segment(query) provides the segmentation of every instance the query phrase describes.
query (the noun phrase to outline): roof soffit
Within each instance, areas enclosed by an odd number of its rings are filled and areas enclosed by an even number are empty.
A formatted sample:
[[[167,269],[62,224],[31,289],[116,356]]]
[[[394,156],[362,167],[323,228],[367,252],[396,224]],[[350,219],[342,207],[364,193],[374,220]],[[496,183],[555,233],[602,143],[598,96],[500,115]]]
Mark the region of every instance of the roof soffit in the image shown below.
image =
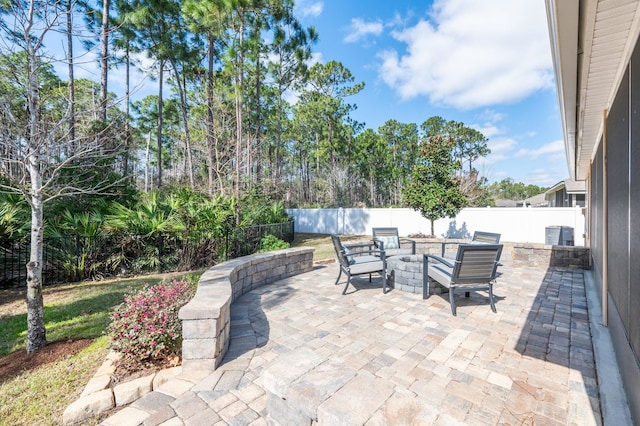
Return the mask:
[[[638,34],[640,13],[638,0],[580,0],[580,15],[578,61],[578,78],[576,163],[576,179],[586,179],[603,131],[604,112],[609,109],[614,99],[615,94],[623,76]]]

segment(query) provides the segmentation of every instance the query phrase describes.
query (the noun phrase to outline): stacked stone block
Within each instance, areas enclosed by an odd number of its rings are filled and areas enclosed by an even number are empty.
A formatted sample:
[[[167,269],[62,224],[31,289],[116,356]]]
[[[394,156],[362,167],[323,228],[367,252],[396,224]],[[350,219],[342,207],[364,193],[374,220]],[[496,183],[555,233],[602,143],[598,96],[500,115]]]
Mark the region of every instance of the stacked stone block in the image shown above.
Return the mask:
[[[591,269],[590,256],[590,251],[589,247],[571,246],[548,245],[536,243],[500,242],[503,244],[503,251],[500,259],[501,263],[515,267],[540,266],[552,266],[585,269]],[[421,238],[416,240],[416,252],[440,255],[441,253],[442,242],[446,241],[448,243],[447,250],[449,252],[457,250],[456,242],[462,244],[468,241],[462,240],[435,238]]]
[[[295,275],[310,271],[313,265],[313,248],[301,247],[247,256],[224,262],[207,270],[200,279],[196,293],[193,299],[178,312],[183,325],[182,365],[184,369],[215,369],[221,361],[229,346],[230,324],[230,306],[237,298],[258,287]]]

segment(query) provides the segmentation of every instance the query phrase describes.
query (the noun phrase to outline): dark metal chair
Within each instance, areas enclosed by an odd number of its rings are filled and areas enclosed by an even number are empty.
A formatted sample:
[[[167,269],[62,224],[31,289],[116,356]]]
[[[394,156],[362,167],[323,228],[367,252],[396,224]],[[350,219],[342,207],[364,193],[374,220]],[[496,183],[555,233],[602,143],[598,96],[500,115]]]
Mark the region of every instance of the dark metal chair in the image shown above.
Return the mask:
[[[348,248],[344,246],[337,235],[331,235],[332,241],[340,268],[340,271],[335,283],[337,285],[343,271],[347,277],[347,282],[341,294],[345,294],[353,276],[368,274],[370,283],[372,273],[378,273],[382,276],[383,284],[383,293],[387,293],[387,282],[386,259],[384,250],[371,249],[371,243],[349,245]]]
[[[498,274],[497,269],[503,245],[499,244],[460,244],[454,262],[440,256],[425,254],[423,258],[423,298],[427,298],[429,294],[429,285],[432,280],[449,289],[449,296],[452,314],[456,316],[455,291],[459,289],[464,291],[467,298],[470,291],[488,291],[492,311],[496,312],[493,293],[493,285]]]
[[[373,242],[376,248],[380,250],[384,250],[387,257],[397,255],[415,255],[416,243],[414,240],[406,238],[400,238],[398,232],[398,228],[394,227],[387,227],[385,228],[372,228],[373,238]]]
[[[474,231],[473,238],[472,236],[471,243],[498,244],[501,238],[501,234],[481,231]],[[456,242],[446,242],[446,241],[442,243],[441,256],[445,257],[445,253],[446,245],[451,244],[460,244]]]

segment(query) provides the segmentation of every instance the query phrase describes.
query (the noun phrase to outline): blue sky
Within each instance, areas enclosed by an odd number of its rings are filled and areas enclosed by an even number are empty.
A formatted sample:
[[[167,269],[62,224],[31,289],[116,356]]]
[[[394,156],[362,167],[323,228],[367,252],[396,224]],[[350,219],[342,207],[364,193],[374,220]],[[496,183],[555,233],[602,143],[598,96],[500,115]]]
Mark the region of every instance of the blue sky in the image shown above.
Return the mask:
[[[568,177],[554,82],[544,0],[313,0],[296,0],[295,16],[306,26],[316,26],[320,40],[314,47],[313,62],[339,61],[351,71],[357,82],[365,82],[365,90],[347,100],[358,107],[351,117],[375,130],[390,119],[419,125],[431,116],[438,115],[448,120],[460,121],[479,130],[488,138],[491,155],[474,165],[492,182],[508,178],[528,184],[550,186]],[[138,85],[134,98],[157,93],[157,83],[139,72],[132,76],[133,85]],[[75,69],[76,77],[99,79],[99,63],[88,56],[86,62]],[[124,95],[124,69],[111,69],[109,90]],[[62,61],[56,67],[60,76],[67,75],[66,66]],[[152,65],[142,55],[138,63]]]
[[[295,13],[305,26],[316,26],[320,38],[315,48],[315,61],[339,61],[351,71],[357,82],[365,81],[365,90],[348,100],[359,107],[351,116],[374,130],[390,119],[419,124],[433,115],[462,122],[481,131],[488,139],[492,152],[478,168],[491,181],[498,181],[507,177],[528,184],[550,186],[568,177],[555,89],[544,2],[540,0],[438,0],[431,2],[416,0],[297,0]]]

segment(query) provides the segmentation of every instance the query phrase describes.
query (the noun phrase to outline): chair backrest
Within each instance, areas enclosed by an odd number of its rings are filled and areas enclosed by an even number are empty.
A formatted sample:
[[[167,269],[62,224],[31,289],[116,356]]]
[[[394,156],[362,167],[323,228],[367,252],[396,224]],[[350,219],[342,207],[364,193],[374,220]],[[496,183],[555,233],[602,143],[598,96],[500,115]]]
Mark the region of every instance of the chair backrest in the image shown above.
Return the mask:
[[[479,231],[475,231],[472,240],[474,242],[486,243],[491,244],[498,244],[501,236],[502,235],[498,233],[494,233]]]
[[[451,279],[452,283],[470,283],[489,282],[496,278],[498,264],[503,246],[502,244],[459,244],[458,250]]]
[[[372,228],[373,238],[379,237],[383,237],[392,236],[398,237],[399,236],[397,227],[386,227],[382,228]]]
[[[374,241],[377,240],[382,241],[385,249],[399,248],[400,246],[399,236],[397,227],[386,227],[384,228],[372,228],[372,230]]]
[[[346,257],[345,248],[342,244],[340,238],[336,235],[332,234],[331,237],[335,252],[336,252],[337,259],[342,266],[347,267],[349,266],[349,262]]]

